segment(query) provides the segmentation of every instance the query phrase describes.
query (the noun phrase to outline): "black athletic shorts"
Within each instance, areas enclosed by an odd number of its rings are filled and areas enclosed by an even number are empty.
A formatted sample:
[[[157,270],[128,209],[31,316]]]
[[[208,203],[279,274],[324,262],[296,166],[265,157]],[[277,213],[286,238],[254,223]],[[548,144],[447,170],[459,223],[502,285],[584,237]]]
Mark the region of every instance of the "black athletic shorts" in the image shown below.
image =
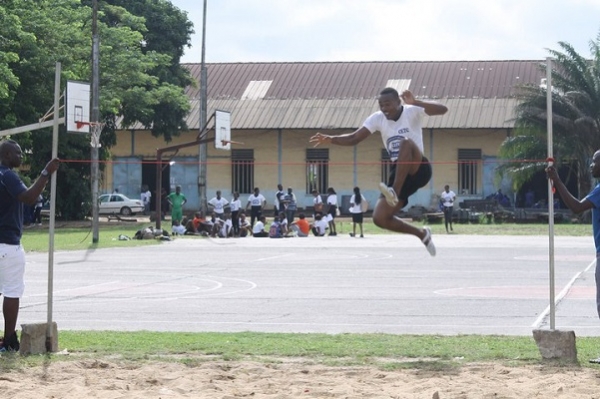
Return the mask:
[[[399,199],[404,201],[404,206],[408,205],[408,198],[422,187],[428,184],[432,176],[432,169],[428,159],[423,156],[421,165],[415,175],[408,175],[404,183],[398,196]],[[397,164],[395,163],[391,165],[389,178],[388,181],[388,186],[393,186]]]

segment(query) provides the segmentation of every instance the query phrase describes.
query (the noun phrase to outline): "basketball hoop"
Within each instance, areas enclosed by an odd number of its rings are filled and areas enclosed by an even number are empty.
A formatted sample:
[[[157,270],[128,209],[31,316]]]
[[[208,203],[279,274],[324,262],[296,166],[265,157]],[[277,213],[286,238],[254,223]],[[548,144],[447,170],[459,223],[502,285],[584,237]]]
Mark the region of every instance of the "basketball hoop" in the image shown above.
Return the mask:
[[[100,135],[105,124],[100,122],[89,122],[77,121],[75,122],[77,129],[81,129],[83,126],[87,125],[90,127],[91,139],[90,143],[92,147],[97,148],[101,148],[100,139]]]

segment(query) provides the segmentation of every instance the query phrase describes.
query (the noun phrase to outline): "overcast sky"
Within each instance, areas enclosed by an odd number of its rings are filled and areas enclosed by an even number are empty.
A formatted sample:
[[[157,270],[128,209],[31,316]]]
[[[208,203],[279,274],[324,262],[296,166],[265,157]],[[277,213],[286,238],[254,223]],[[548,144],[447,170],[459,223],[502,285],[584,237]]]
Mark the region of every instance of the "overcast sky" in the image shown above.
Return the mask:
[[[600,0],[363,0],[207,0],[206,62],[353,61],[496,60],[544,59],[548,54],[546,48],[558,49],[558,41],[569,42],[582,56],[589,56],[589,42],[596,39],[600,31]],[[175,6],[187,12],[196,32],[191,49],[187,49],[182,62],[201,62],[203,0],[170,0]]]

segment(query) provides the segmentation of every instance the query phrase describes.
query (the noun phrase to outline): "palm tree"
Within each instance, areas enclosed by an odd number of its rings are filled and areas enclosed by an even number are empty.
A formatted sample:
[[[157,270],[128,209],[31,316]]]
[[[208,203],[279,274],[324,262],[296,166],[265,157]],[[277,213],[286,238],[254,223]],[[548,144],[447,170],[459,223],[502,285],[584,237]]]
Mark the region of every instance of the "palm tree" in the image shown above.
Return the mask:
[[[591,175],[587,166],[594,152],[600,148],[600,33],[595,41],[590,41],[591,59],[587,59],[578,54],[570,44],[563,42],[558,43],[562,51],[548,50],[553,59],[552,65],[552,83],[554,156],[557,166],[566,165],[577,165],[579,194],[588,193],[591,187]],[[512,177],[515,188],[519,188],[537,172],[541,171],[546,166],[547,148],[546,128],[547,124],[546,99],[547,87],[521,86],[518,95],[520,102],[516,109],[515,128],[515,135],[505,140],[500,149],[500,158],[511,160],[498,168],[499,174],[509,173]],[[540,69],[546,73],[547,64],[540,64]]]

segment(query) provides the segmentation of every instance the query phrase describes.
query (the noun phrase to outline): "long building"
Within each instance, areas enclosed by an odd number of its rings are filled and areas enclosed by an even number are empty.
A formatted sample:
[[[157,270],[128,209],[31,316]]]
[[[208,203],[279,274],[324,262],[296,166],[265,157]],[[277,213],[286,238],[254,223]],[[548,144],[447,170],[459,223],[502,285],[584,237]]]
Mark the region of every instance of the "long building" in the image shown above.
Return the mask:
[[[542,61],[458,61],[454,62],[305,62],[283,63],[207,63],[208,117],[217,109],[231,112],[231,139],[244,144],[232,146],[231,151],[218,150],[209,144],[207,162],[207,199],[212,198],[217,190],[221,190],[224,197],[230,199],[233,191],[238,191],[244,205],[253,188],[258,186],[272,208],[277,184],[293,188],[301,208],[312,204],[312,187],[324,192],[328,186],[337,190],[343,210],[355,186],[359,186],[372,205],[378,196],[377,182],[386,181],[388,170],[387,156],[378,133],[354,147],[333,146],[312,148],[308,138],[317,132],[336,134],[351,132],[360,127],[367,116],[378,110],[377,96],[381,89],[394,86],[399,92],[409,88],[417,98],[441,102],[450,109],[446,115],[425,118],[423,131],[425,154],[433,163],[433,179],[411,199],[409,205],[434,206],[446,183],[459,195],[459,199],[482,198],[502,188],[504,193],[511,193],[511,181],[497,182],[495,170],[498,165],[497,155],[501,143],[512,134],[514,126],[515,95],[519,85],[540,85],[544,76],[539,67]],[[131,197],[138,198],[141,185],[147,184],[156,199],[156,149],[196,140],[200,127],[200,64],[185,64],[199,85],[185,89],[193,109],[187,117],[188,130],[169,143],[152,136],[149,130],[134,128],[117,131],[117,145],[112,148],[113,162],[106,170],[102,190],[109,192],[115,188]],[[163,167],[163,185],[172,190],[179,184],[188,199],[187,211],[199,210],[199,173],[201,166],[198,146],[192,146],[166,156],[170,162]]]

